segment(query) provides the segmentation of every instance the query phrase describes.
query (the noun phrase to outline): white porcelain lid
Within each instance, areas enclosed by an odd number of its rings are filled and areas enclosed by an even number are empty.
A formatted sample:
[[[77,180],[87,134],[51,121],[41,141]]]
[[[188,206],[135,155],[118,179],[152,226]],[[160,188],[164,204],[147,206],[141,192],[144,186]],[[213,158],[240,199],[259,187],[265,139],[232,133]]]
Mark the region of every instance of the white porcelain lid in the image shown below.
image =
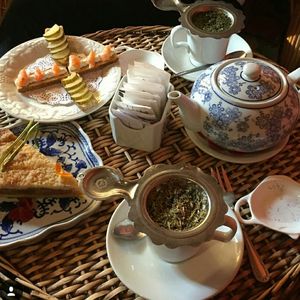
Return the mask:
[[[239,59],[229,60],[217,67],[212,80],[212,84],[215,91],[220,97],[224,97],[232,103],[244,107],[263,107],[273,105],[285,97],[288,88],[287,81],[282,71],[273,65],[262,60],[250,58],[243,59]]]

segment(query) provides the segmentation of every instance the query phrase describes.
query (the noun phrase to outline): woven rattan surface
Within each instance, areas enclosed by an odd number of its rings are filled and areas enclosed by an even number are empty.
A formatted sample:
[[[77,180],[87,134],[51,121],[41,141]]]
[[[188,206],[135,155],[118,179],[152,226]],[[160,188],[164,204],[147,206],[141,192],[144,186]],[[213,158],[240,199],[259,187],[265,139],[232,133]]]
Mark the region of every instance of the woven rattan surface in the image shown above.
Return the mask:
[[[117,201],[102,204],[99,210],[87,219],[69,229],[48,235],[43,241],[39,241],[34,244],[20,246],[16,249],[5,250],[0,253],[22,274],[35,285],[47,293],[60,299],[135,299],[140,298],[123,285],[114,273],[107,256],[105,242],[106,229],[112,213],[118,205]],[[160,149],[151,153],[126,148],[116,145],[111,134],[107,104],[95,113],[78,121],[90,138],[95,150],[101,157],[105,165],[118,168],[127,180],[133,180],[141,177],[145,169],[151,165],[159,163],[175,164],[180,162],[195,165],[202,168],[204,172],[209,172],[210,166],[223,165],[227,170],[237,197],[247,194],[262,180],[268,175],[281,174],[290,176],[300,182],[300,122],[291,136],[289,142],[281,152],[271,159],[262,162],[251,164],[237,164],[220,161],[203,152],[195,146],[187,135],[179,116],[177,107],[173,106],[167,121],[165,134]],[[300,299],[300,242],[282,234],[258,225],[254,226],[248,224],[245,228],[271,274],[271,280],[266,283],[257,282],[252,273],[245,250],[240,270],[229,286],[215,297],[215,299]],[[105,44],[111,43],[116,46],[125,45],[141,49],[146,49],[159,52],[164,40],[169,34],[170,28],[158,26],[149,27],[132,27],[101,31],[86,36]],[[176,78],[172,82],[176,88],[185,93],[190,91],[192,83],[180,78]],[[245,207],[243,214],[248,213]],[[1,117],[5,113],[0,111]],[[15,121],[11,119],[11,124]]]

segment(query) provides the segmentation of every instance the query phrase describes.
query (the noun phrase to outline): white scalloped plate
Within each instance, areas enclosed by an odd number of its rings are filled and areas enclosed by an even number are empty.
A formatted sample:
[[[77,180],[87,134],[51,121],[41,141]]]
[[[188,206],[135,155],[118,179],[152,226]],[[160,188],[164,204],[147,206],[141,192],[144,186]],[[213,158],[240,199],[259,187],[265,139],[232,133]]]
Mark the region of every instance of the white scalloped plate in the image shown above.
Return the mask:
[[[76,223],[94,213],[101,204],[101,201],[93,201],[82,198],[62,198],[48,197],[33,199],[29,195],[25,198],[0,198],[0,249],[15,247],[21,244],[34,242],[53,231],[65,229],[75,225]],[[68,122],[57,124],[40,124],[37,139],[40,152],[60,162],[64,169],[72,173],[74,177],[86,169],[103,165],[102,160],[93,149],[89,137],[76,122]],[[24,125],[18,125],[11,130],[17,134],[24,128]],[[33,144],[33,139],[29,139],[29,143]]]
[[[88,111],[84,112],[80,110],[76,104],[72,103],[68,105],[52,105],[40,103],[32,98],[18,92],[15,86],[14,81],[20,69],[32,63],[39,58],[46,56],[48,53],[47,44],[44,38],[40,37],[26,42],[19,45],[12,49],[0,58],[0,107],[9,114],[17,118],[28,120],[33,119],[40,122],[51,123],[68,121],[77,119],[85,116],[97,110],[109,101],[113,95],[121,77],[121,69],[118,62],[99,70],[96,70],[92,73],[98,75],[98,82],[97,89],[101,96],[101,100],[98,105],[94,106]],[[91,49],[95,49],[104,47],[102,44],[83,37],[68,36],[71,51],[84,53],[88,53]],[[64,90],[61,86],[56,84],[43,89],[42,90],[47,93],[55,93],[59,96]],[[90,76],[86,74],[82,77]]]
[[[206,299],[218,293],[222,290],[233,280],[239,269],[242,261],[244,249],[244,242],[241,227],[237,221],[238,227],[236,234],[230,242],[226,243],[212,240],[201,245],[199,253],[192,258],[179,263],[168,263],[159,258],[151,249],[148,244],[152,241],[147,237],[141,240],[130,241],[118,239],[113,236],[114,226],[127,217],[129,209],[128,203],[124,199],[116,209],[110,220],[107,231],[106,238],[106,247],[109,259],[113,269],[123,284],[143,298],[154,300],[195,300]],[[232,210],[229,208],[227,214],[237,220]]]

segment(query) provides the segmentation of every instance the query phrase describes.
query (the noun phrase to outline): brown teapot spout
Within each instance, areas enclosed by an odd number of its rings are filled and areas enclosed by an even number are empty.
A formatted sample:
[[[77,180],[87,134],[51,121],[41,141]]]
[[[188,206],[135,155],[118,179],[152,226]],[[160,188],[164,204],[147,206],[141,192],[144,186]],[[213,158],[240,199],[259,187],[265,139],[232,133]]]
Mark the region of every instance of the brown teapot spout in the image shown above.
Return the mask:
[[[201,122],[198,121],[201,117],[202,112],[201,108],[197,103],[180,92],[175,90],[176,91],[169,92],[168,95],[168,100],[175,102],[179,107],[179,112],[185,127],[190,130],[196,132],[200,131],[201,127]]]

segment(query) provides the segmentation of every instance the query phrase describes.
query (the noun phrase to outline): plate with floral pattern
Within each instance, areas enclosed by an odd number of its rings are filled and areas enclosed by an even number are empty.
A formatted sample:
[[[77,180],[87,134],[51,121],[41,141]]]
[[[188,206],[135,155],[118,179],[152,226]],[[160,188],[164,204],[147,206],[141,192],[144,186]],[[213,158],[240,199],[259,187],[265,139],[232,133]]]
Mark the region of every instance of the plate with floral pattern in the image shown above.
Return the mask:
[[[72,226],[95,211],[102,202],[92,201],[82,198],[59,198],[49,197],[33,199],[29,195],[25,198],[5,198],[0,199],[0,248],[14,247],[20,244],[32,242],[55,230],[67,228]],[[74,177],[86,169],[103,165],[102,160],[93,149],[88,136],[76,122],[69,122],[58,124],[40,124],[38,133],[35,139],[29,139],[28,143],[38,147],[41,153],[50,157],[60,163],[65,170],[72,173]],[[25,125],[19,125],[11,129],[15,134],[19,134]]]
[[[13,48],[0,58],[0,107],[5,111],[14,117],[29,120],[33,119],[40,122],[47,123],[54,123],[75,120],[85,116],[97,110],[109,101],[112,97],[116,89],[121,77],[121,69],[118,62],[82,75],[87,85],[91,91],[96,92],[100,95],[100,102],[86,111],[82,111],[71,99],[60,83],[47,86],[47,88],[41,88],[23,93],[18,92],[14,82],[19,71],[23,68],[37,66],[43,70],[49,66],[49,53],[46,40],[41,37],[23,43]],[[93,49],[100,52],[104,45],[95,41],[83,37],[71,36],[67,36],[72,53],[88,53]]]

